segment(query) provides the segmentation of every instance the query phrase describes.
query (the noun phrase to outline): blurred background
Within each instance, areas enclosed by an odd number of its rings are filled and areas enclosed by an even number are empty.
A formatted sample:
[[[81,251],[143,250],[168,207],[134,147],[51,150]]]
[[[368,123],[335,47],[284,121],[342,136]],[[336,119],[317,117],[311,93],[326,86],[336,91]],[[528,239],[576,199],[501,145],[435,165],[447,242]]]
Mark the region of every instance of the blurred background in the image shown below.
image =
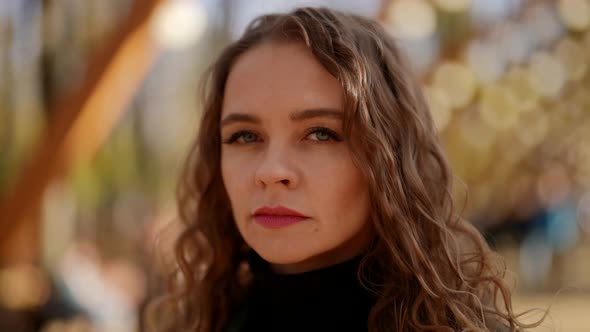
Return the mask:
[[[517,310],[553,305],[549,319],[535,331],[590,331],[590,89],[590,0],[327,0],[321,1],[199,0],[0,0],[0,261],[0,331],[143,331],[141,316],[147,300],[162,290],[163,272],[170,255],[169,249],[176,233],[174,192],[179,169],[189,143],[195,134],[200,110],[196,90],[201,73],[226,44],[237,38],[251,19],[262,13],[287,11],[302,5],[326,6],[378,19],[405,50],[421,82],[458,179],[455,194],[459,202],[466,198],[465,215],[506,259],[516,289],[515,304]],[[156,245],[164,249],[161,255],[154,250]]]

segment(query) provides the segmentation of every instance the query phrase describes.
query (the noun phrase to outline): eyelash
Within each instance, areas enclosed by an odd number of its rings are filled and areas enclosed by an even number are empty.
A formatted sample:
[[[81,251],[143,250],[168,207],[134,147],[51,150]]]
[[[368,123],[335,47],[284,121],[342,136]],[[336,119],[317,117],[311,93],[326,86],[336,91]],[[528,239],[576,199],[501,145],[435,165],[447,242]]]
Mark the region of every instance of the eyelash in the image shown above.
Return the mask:
[[[328,143],[332,140],[338,142],[342,141],[341,137],[332,130],[325,127],[312,127],[306,132],[306,137],[311,134],[318,133],[327,134],[331,139],[327,141],[313,141],[320,144]],[[258,136],[258,135],[248,130],[241,130],[232,134],[227,140],[223,141],[223,144],[233,144],[241,137],[247,134],[252,134]],[[243,144],[250,144],[255,142],[249,143],[240,143]]]

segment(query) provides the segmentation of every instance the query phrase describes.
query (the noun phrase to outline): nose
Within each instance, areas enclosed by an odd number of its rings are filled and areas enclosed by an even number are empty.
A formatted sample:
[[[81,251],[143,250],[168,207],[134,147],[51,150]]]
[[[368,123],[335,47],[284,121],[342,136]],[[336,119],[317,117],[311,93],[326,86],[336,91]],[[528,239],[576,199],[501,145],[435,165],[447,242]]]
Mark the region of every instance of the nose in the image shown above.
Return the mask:
[[[294,188],[297,184],[298,178],[294,165],[292,165],[292,153],[283,148],[269,149],[262,155],[260,163],[256,171],[255,178],[256,185],[262,188],[277,185],[290,189]]]

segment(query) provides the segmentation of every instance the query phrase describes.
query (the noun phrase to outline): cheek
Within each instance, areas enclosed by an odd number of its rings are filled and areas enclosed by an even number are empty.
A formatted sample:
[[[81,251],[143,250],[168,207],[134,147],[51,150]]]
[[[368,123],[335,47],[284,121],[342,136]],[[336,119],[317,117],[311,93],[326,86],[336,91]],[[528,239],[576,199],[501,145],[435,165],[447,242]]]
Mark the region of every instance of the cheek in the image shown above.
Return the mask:
[[[240,162],[236,159],[234,155],[230,153],[222,153],[221,166],[221,171],[223,182],[233,207],[235,209],[241,202],[236,198],[244,197],[243,192],[245,189],[245,182],[248,178],[246,170],[242,167]]]
[[[324,164],[314,164],[310,169],[310,173],[311,182],[309,187],[313,192],[311,202],[316,203],[315,210],[320,212],[324,220],[339,223],[345,221],[354,224],[363,224],[367,218],[369,202],[368,185],[361,171],[353,163],[351,157],[346,153],[337,156],[333,156],[328,160],[324,160]]]
[[[329,220],[340,220],[347,219],[347,215],[353,217],[352,219],[356,219],[365,213],[368,208],[368,191],[366,185],[360,175],[356,171],[351,171],[347,173],[339,173],[340,176],[333,177],[331,184],[324,184],[322,188],[331,188],[325,197],[331,201],[324,205],[330,208],[327,209],[333,217]]]

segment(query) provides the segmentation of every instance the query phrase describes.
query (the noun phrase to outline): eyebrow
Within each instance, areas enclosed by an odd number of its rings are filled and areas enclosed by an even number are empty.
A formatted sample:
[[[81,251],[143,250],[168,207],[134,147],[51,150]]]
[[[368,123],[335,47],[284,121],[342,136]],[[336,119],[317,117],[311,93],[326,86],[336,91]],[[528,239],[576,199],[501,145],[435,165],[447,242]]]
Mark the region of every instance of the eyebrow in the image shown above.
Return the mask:
[[[297,122],[305,120],[314,118],[323,117],[341,119],[343,118],[343,112],[337,109],[327,108],[316,108],[312,109],[308,109],[291,113],[289,116],[290,119]],[[261,123],[261,119],[257,116],[243,113],[233,113],[226,116],[221,122],[221,127],[234,123],[241,122],[245,122],[250,123],[257,124]]]

